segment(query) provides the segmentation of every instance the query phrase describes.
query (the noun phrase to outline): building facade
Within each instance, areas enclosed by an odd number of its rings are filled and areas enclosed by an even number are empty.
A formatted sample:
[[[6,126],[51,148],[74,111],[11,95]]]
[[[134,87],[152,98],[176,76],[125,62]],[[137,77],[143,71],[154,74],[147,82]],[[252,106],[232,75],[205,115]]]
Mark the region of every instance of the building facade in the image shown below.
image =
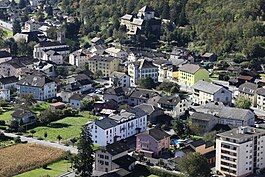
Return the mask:
[[[193,89],[193,93],[192,98],[194,103],[202,105],[206,104],[206,103],[215,101],[225,103],[223,104],[228,105],[231,103],[232,99],[232,92],[231,92],[223,87],[218,85],[214,84],[204,81],[199,81],[192,87]]]
[[[265,111],[265,89],[263,88],[258,88],[256,94],[257,92],[257,108],[261,110]]]
[[[20,80],[17,84],[18,89],[18,93],[20,96],[28,94],[32,94],[34,98],[34,99],[43,101],[44,100],[50,99],[56,97],[57,90],[57,86],[56,83],[46,76],[36,75],[29,75],[24,78],[25,79]]]
[[[198,65],[192,64],[186,64],[179,67],[179,78],[178,80],[179,84],[190,87],[196,83],[201,80],[208,81],[209,81],[209,73],[206,69],[202,68]]]
[[[107,144],[111,144],[122,139],[125,139],[134,135],[141,132],[145,131],[147,127],[147,115],[145,112],[141,111],[133,111],[129,112],[124,110],[122,110],[119,114],[111,115],[109,117],[98,120],[89,124],[88,124],[87,128],[91,133],[93,142],[102,146],[106,146]]]
[[[141,79],[148,78],[148,77],[152,78],[154,82],[158,82],[158,68],[154,65],[153,65],[152,61],[149,61],[145,59],[141,59],[137,61],[129,64],[128,67],[128,73],[131,78],[131,86],[135,86],[139,83],[136,83]]]
[[[256,172],[260,169],[265,168],[265,157],[264,153],[265,147],[265,130],[252,128],[253,127],[239,127],[229,131],[221,133],[217,135],[216,144],[216,170],[223,175],[227,176],[236,177],[244,177]]]
[[[114,71],[118,71],[119,64],[119,60],[117,58],[96,55],[92,57],[87,61],[88,65],[87,65],[89,70],[95,74],[95,73],[99,73],[103,75],[101,76],[109,77]]]

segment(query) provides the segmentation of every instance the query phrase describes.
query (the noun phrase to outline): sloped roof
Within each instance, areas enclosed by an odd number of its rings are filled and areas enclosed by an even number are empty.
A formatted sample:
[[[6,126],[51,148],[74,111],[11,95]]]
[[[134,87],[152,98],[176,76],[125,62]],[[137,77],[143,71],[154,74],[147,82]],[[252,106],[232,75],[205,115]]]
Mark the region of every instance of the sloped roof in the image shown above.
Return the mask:
[[[191,64],[186,64],[179,67],[180,72],[181,71],[193,74],[197,72],[200,68],[200,66],[199,65]]]
[[[147,6],[142,7],[139,11],[142,12],[153,12],[154,11],[152,7],[145,5]]]
[[[249,94],[254,95],[256,90],[257,90],[258,86],[258,85],[253,83],[247,82],[245,83],[240,85],[239,87],[239,91],[245,93]]]
[[[155,139],[157,141],[159,141],[165,138],[170,137],[171,136],[164,131],[160,129],[156,128],[152,128],[152,129],[146,131],[142,133],[139,134],[144,134],[149,135]]]
[[[265,88],[261,88],[257,89],[257,92],[255,92],[259,95],[265,96]]]
[[[222,90],[222,86],[221,86],[214,84],[204,81],[201,80],[199,81],[193,85],[193,88],[197,90],[212,94],[213,94],[220,90],[221,88]]]
[[[118,123],[112,119],[108,118],[104,118],[100,120],[96,120],[95,123],[96,125],[100,127],[104,130],[111,128],[117,125]]]
[[[38,87],[42,87],[46,84],[48,83],[55,82],[48,77],[43,75],[27,75],[24,79],[20,80],[17,84],[19,85],[28,86]]]

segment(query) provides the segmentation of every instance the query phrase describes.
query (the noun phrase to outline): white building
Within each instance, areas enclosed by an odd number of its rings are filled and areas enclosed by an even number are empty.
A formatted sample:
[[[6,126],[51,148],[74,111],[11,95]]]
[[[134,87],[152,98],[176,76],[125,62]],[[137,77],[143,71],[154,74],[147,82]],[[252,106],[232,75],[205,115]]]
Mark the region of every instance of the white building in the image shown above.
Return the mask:
[[[8,89],[0,89],[0,100],[3,100],[10,101],[10,90]]]
[[[202,81],[199,81],[193,85],[193,94],[192,96],[193,102],[198,104],[203,105],[209,102],[215,101],[224,103],[225,104],[230,104],[232,100],[232,92],[231,92],[227,89],[224,88],[224,87],[201,80]]]
[[[30,32],[39,31],[39,29],[41,26],[39,23],[39,22],[34,21],[30,20],[28,21],[26,21],[24,27],[23,32]]]
[[[194,108],[197,112],[201,112],[214,115],[214,116],[218,117],[218,123],[224,125],[228,125],[233,127],[246,126],[253,126],[255,121],[255,115],[251,110],[247,109],[243,109],[232,107],[224,106],[224,104],[220,102],[210,102],[205,105],[197,107],[194,107]]]
[[[104,51],[107,53],[111,56],[118,58],[126,58],[128,55],[129,54],[121,49],[113,47],[109,47],[111,48],[108,48]]]
[[[140,79],[149,77],[153,79],[154,82],[157,82],[158,80],[158,68],[150,61],[145,59],[141,59],[137,61],[129,64],[128,67],[128,73],[131,78],[131,86],[135,86],[137,85],[137,81]]]
[[[217,135],[216,144],[216,170],[220,173],[225,176],[238,177],[244,177],[256,172],[260,169],[265,168],[265,130],[252,128],[253,127],[239,127],[226,132],[221,133]]]
[[[63,64],[63,55],[53,50],[47,50],[49,51],[45,51],[43,54],[43,58],[42,59],[47,61],[51,61],[57,64]]]
[[[257,108],[261,110],[265,111],[265,89],[263,88],[259,88],[259,90],[258,88],[256,92],[257,96]]]
[[[8,61],[12,59],[12,57],[10,53],[10,52],[4,50],[0,50],[0,63],[2,63]]]
[[[161,59],[156,59],[158,60],[154,60],[153,64],[158,67],[158,82],[168,81],[172,79],[172,73],[171,71],[173,68],[172,62],[167,60]]]
[[[38,59],[42,59],[45,52],[51,50],[53,50],[62,55],[65,57],[70,53],[69,46],[63,43],[62,43],[55,41],[56,42],[48,41],[42,41],[34,46],[33,55],[33,57]]]
[[[129,77],[126,73],[114,71],[109,77],[109,83],[111,86],[120,87],[130,87],[130,75]]]
[[[124,110],[123,110],[118,114],[110,115],[109,117],[98,120],[88,124],[87,128],[91,133],[93,142],[100,145],[101,146],[106,146],[107,144],[111,144],[122,139],[125,139],[134,135],[141,132],[145,131],[147,127],[147,114],[143,111],[137,108],[129,112]]]
[[[92,56],[92,53],[83,51],[82,49],[75,51],[70,54],[69,55],[69,62],[70,64],[78,67],[83,68],[85,67],[86,63],[88,63],[88,59]]]
[[[159,99],[158,103],[158,107],[164,109],[166,113],[170,115],[175,118],[185,114],[188,110],[190,106],[190,104],[189,100],[185,97],[177,95],[174,95],[170,96],[164,96]]]

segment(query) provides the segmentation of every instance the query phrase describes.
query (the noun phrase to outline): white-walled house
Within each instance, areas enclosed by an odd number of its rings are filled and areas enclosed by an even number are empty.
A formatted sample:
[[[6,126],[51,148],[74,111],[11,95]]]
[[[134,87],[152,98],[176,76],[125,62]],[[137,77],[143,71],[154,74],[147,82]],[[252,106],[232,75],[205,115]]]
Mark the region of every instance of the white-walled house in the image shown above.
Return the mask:
[[[192,98],[194,103],[202,105],[207,103],[215,101],[224,103],[225,104],[230,104],[232,100],[232,92],[225,88],[221,86],[204,81],[200,80],[202,81],[198,81],[194,86],[193,84],[193,91]]]
[[[164,109],[166,113],[170,114],[171,116],[175,118],[185,114],[188,111],[190,104],[189,100],[185,97],[184,97],[177,95],[173,95],[171,96],[164,96],[159,99],[158,103],[158,107]]]
[[[0,89],[0,100],[3,100],[10,101],[10,90],[8,89]]]
[[[111,86],[118,87],[130,87],[130,76],[125,73],[116,71],[114,71],[109,77],[109,81]]]
[[[19,96],[28,94],[32,94],[34,98],[34,99],[43,101],[44,100],[50,99],[56,97],[57,90],[57,86],[55,82],[48,77],[43,75],[27,75],[24,79],[20,80],[17,84],[18,92]]]
[[[256,93],[257,95],[257,108],[261,110],[265,111],[265,88],[261,88],[257,89]]]
[[[154,82],[158,82],[158,69],[151,61],[144,59],[140,59],[139,61],[133,62],[128,65],[128,73],[131,78],[131,86],[136,86],[138,81],[141,79],[147,78],[148,77],[152,78]]]
[[[69,54],[69,62],[70,64],[78,67],[83,68],[85,67],[86,63],[88,63],[88,59],[91,58],[92,55],[93,54],[88,51],[85,51],[81,49],[76,51],[75,51]]]
[[[121,49],[113,47],[109,47],[111,48],[108,48],[104,51],[107,53],[111,56],[118,58],[126,58],[128,55],[129,54]]]
[[[87,125],[87,130],[91,132],[93,142],[100,145],[101,146],[106,146],[107,144],[111,144],[117,141],[122,140],[144,131],[147,129],[147,114],[143,111],[140,109],[136,108],[129,112],[124,110],[123,110],[118,114],[114,114],[96,121],[92,122]]]
[[[53,50],[47,50],[49,51],[45,51],[43,54],[43,56],[42,60],[49,61],[51,61],[57,64],[63,64],[63,55]]]

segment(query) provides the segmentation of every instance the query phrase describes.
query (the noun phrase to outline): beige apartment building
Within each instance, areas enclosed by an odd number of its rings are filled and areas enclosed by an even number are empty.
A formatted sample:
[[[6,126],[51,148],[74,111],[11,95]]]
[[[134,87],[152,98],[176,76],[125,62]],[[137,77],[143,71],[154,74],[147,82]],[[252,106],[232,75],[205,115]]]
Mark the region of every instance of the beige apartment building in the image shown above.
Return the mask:
[[[244,177],[257,172],[261,169],[265,168],[265,130],[253,128],[253,127],[246,126],[244,127],[240,127],[218,134],[217,133],[216,146],[216,168],[217,172],[225,176],[230,177]]]
[[[119,59],[112,57],[102,56],[96,55],[87,60],[87,65],[89,70],[95,74],[96,73],[101,72],[102,76],[109,77],[112,72],[117,71],[118,71],[119,63]]]

